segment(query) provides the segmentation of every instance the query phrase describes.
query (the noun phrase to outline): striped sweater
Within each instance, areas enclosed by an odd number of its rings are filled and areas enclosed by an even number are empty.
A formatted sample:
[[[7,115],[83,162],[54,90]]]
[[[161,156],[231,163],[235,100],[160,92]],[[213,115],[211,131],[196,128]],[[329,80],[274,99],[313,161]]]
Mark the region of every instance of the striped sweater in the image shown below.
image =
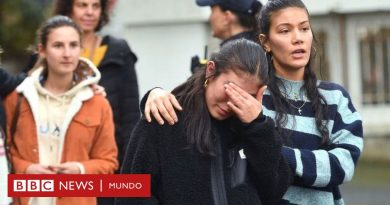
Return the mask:
[[[323,205],[342,205],[344,202],[339,191],[339,185],[351,180],[359,157],[363,148],[363,133],[361,117],[352,104],[350,97],[344,88],[339,85],[332,83],[320,81],[317,83],[320,92],[324,97],[328,105],[329,122],[328,127],[330,135],[330,145],[326,148],[320,148],[321,139],[320,134],[317,130],[313,111],[304,91],[299,89],[303,86],[303,82],[292,81],[281,79],[286,89],[285,95],[289,98],[295,112],[288,114],[288,124],[283,128],[289,130],[291,134],[289,137],[292,145],[283,147],[283,154],[295,174],[295,178],[293,184],[284,195],[282,204],[297,204],[304,205],[308,204]],[[267,90],[264,95],[263,102],[263,108],[264,114],[275,119],[275,111],[269,91]],[[300,110],[301,114],[297,111]]]

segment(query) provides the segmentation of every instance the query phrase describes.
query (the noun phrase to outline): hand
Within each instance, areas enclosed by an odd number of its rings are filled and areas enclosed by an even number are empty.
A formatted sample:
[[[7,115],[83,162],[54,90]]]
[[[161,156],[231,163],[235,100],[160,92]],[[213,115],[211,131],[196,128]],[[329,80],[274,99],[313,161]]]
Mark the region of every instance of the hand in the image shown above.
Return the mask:
[[[59,165],[50,165],[49,168],[53,171],[58,174],[80,174],[81,172],[80,168],[77,162],[66,162]]]
[[[164,124],[164,118],[169,124],[172,125],[178,121],[178,119],[174,108],[178,109],[178,110],[182,111],[182,108],[175,97],[175,96],[170,93],[169,92],[159,88],[156,88],[151,91],[150,92],[145,105],[145,109],[144,111],[145,117],[148,122],[151,122],[151,119],[150,112],[160,125]]]
[[[107,93],[106,94],[105,89],[104,87],[97,84],[92,84],[91,87],[95,95],[103,95],[101,96],[106,97]]]
[[[229,107],[235,114],[241,122],[248,123],[252,122],[254,120],[258,117],[262,110],[262,100],[264,92],[268,86],[261,86],[256,95],[256,98],[251,95],[233,83],[229,83],[224,85],[225,87],[225,91],[229,97],[229,101],[227,103]]]
[[[31,164],[31,165],[27,167],[26,172],[26,174],[55,174],[57,173],[53,171],[48,168],[49,167],[44,165],[38,164]]]

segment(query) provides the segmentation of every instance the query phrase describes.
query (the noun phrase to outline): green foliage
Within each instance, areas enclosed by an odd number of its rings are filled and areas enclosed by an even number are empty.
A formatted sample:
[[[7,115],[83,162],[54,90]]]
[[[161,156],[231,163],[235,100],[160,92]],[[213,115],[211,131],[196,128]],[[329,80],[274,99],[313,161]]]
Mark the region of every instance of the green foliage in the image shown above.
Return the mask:
[[[40,25],[48,15],[49,6],[51,2],[39,0],[0,0],[0,45],[4,50],[3,59],[6,58],[16,59],[21,56],[26,55],[26,49],[35,43],[36,36],[36,32]]]

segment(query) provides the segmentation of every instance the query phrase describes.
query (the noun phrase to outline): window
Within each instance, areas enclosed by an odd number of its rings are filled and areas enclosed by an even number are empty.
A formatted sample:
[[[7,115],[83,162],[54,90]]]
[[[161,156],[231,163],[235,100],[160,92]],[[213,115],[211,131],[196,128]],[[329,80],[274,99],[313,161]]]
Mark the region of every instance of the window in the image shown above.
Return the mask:
[[[390,102],[390,55],[390,28],[382,28],[374,30],[372,29],[369,30],[367,29],[361,33],[360,40],[360,55],[362,79],[363,104],[369,105],[370,104],[389,104]]]
[[[323,80],[329,81],[330,79],[329,66],[328,57],[326,54],[326,49],[327,37],[326,32],[322,31],[315,31],[315,36],[317,40],[317,42],[315,46],[317,52],[316,59],[314,63],[314,70],[316,74],[318,79]]]

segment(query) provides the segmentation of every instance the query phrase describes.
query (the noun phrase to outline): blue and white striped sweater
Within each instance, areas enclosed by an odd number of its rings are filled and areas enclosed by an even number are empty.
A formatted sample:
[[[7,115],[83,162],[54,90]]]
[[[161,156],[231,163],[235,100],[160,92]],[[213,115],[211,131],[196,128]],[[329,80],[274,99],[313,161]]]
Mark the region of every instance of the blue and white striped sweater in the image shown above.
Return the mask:
[[[329,120],[328,127],[330,134],[330,139],[331,145],[326,149],[320,149],[321,139],[320,134],[316,127],[314,115],[310,102],[306,102],[302,108],[301,116],[297,113],[288,113],[288,124],[283,128],[292,131],[290,138],[292,143],[291,147],[284,146],[282,151],[292,170],[295,170],[295,179],[293,184],[288,190],[282,199],[286,200],[281,204],[314,204],[319,205],[344,204],[338,186],[343,183],[351,181],[357,161],[363,148],[363,134],[361,117],[352,104],[349,94],[339,85],[332,83],[318,81],[319,90],[326,100],[328,105]],[[307,100],[301,90],[303,82],[291,81],[281,79],[287,89],[286,93],[295,107],[299,108],[304,102],[300,101],[294,102],[293,93],[297,93]],[[275,113],[272,99],[268,90],[264,93],[263,104],[263,110],[264,114],[275,119]]]

